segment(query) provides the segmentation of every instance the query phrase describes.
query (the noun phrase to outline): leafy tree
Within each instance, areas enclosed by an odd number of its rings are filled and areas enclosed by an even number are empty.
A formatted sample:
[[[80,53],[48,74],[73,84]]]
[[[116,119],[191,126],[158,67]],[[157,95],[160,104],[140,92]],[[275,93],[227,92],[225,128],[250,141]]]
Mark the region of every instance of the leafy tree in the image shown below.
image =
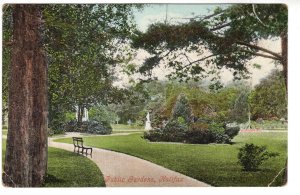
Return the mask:
[[[146,33],[138,33],[133,43],[134,47],[144,49],[152,54],[139,69],[139,73],[150,74],[149,70],[151,70],[163,60],[168,61],[168,66],[174,68],[175,71],[168,76],[172,77],[176,77],[182,80],[187,79],[191,79],[198,80],[210,74],[216,73],[223,67],[234,71],[233,74],[236,79],[245,78],[248,72],[248,68],[247,63],[256,56],[272,59],[277,63],[281,64],[283,68],[283,76],[287,88],[287,16],[288,14],[286,5],[280,4],[238,4],[229,6],[217,8],[211,15],[192,17],[189,22],[178,24],[158,23],[151,25],[148,29]],[[265,48],[258,45],[260,40],[273,38],[276,39],[281,38],[282,53],[276,53],[269,48]],[[188,53],[196,53],[200,58],[192,60]]]
[[[180,94],[178,97],[176,102],[172,111],[172,118],[176,120],[176,121],[181,117],[183,118],[185,123],[189,124],[191,122],[192,118],[192,111],[187,99],[185,95],[184,94]]]
[[[250,90],[242,90],[239,94],[236,100],[235,101],[234,107],[231,112],[231,118],[232,122],[244,123],[248,121],[249,114],[250,110],[249,101],[248,102]]]
[[[120,123],[122,123],[126,124],[129,119],[134,122],[135,122],[139,119],[139,115],[141,115],[141,111],[144,109],[147,104],[149,97],[147,93],[144,88],[139,85],[137,86],[132,86],[125,90],[123,94],[125,98],[121,101],[108,104],[108,110],[112,111],[113,112],[121,118],[119,119]],[[143,119],[146,115],[144,113]]]
[[[118,116],[117,115],[115,112],[109,110],[107,106],[100,104],[97,105],[92,107],[89,111],[89,119],[92,120],[98,121],[100,122],[104,121],[110,123],[115,123],[116,120]]]
[[[54,110],[54,115],[70,109],[76,104],[81,104],[85,106],[92,103],[101,96],[103,101],[111,101],[119,97],[119,91],[111,85],[113,79],[111,66],[115,65],[119,60],[123,60],[119,52],[125,49],[120,43],[125,43],[124,38],[133,30],[131,5],[111,4],[103,4],[99,5],[4,5],[4,11],[12,9],[13,14],[5,11],[4,34],[5,39],[4,46],[13,46],[4,50],[4,84],[8,79],[8,72],[10,73],[9,96],[7,94],[7,88],[4,88],[5,97],[8,101],[9,119],[9,127],[3,179],[6,186],[41,186],[46,173],[47,161],[47,64],[49,62],[49,77],[50,117]],[[47,61],[44,49],[49,53]],[[11,51],[11,58],[8,56]]]
[[[2,57],[2,124],[5,124],[5,118],[7,117],[8,111],[8,90],[9,82],[8,84],[9,72],[9,67],[10,61],[11,51],[10,47],[12,43],[11,39],[12,33],[12,8],[9,6],[4,6],[3,9],[3,28],[2,32],[3,44],[2,50],[3,48]]]
[[[132,17],[132,5],[124,4],[113,4],[87,5],[81,4],[79,5],[47,5],[44,10],[46,25],[46,29],[45,33],[46,41],[45,45],[49,54],[50,63],[49,67],[50,111],[50,122],[61,121],[63,111],[74,111],[75,106],[78,106],[78,122],[81,123],[84,108],[88,108],[95,104],[100,103],[104,104],[115,101],[119,101],[122,96],[122,91],[112,86],[113,80],[113,69],[116,65],[124,60],[125,53],[129,52],[124,43],[134,28]]]
[[[270,75],[262,80],[255,88],[251,93],[249,99],[250,97],[250,107],[251,111],[252,119],[257,120],[255,119],[259,118],[269,119],[273,117],[282,118],[287,118],[287,107],[286,90],[284,86],[284,79],[279,71],[273,71]]]
[[[171,117],[172,109],[176,103],[176,99],[180,93],[184,93],[188,99],[194,116],[202,120],[212,120],[218,122],[225,122],[223,121],[229,122],[231,121],[230,114],[234,106],[235,101],[237,97],[239,90],[233,87],[227,87],[217,91],[211,91],[206,87],[200,85],[196,85],[188,83],[187,84],[179,83],[168,84],[166,91],[166,103],[165,108],[163,114],[167,117]]]

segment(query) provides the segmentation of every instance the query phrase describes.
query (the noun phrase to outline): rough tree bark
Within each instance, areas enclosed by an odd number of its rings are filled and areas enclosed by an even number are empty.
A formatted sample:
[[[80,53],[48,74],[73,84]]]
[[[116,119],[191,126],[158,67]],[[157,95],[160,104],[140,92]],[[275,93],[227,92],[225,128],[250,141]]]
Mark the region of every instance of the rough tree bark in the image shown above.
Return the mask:
[[[288,35],[286,31],[281,33],[281,45],[282,57],[283,73],[285,82],[286,92],[286,101],[288,98]],[[288,165],[287,161],[289,160],[286,160],[284,173],[283,174],[283,184],[285,185],[287,183],[288,175]]]
[[[17,187],[34,187],[41,186],[45,177],[47,166],[47,71],[46,56],[43,50],[40,32],[41,20],[41,12],[38,5],[31,5],[13,5],[13,44],[11,56],[11,61],[9,87],[9,105],[7,142],[4,171],[3,174],[3,181],[6,186]]]
[[[78,117],[77,122],[80,127],[82,125],[82,121],[84,113],[84,105],[83,107],[80,103],[80,105],[78,105],[78,109],[77,114]]]
[[[281,35],[281,42],[282,58],[283,71],[285,82],[286,90],[288,93],[288,37],[287,32],[283,32]]]

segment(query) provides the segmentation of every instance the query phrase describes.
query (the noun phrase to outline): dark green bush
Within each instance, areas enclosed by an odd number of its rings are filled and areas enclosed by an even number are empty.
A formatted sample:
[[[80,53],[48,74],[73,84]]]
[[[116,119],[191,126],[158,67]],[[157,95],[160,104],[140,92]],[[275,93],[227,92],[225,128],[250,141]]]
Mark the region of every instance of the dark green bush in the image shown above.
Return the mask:
[[[269,153],[266,149],[266,146],[258,146],[251,143],[252,144],[246,144],[241,148],[239,149],[238,158],[239,159],[238,163],[242,165],[244,170],[247,171],[254,171],[258,170],[258,167],[265,161],[272,157],[275,157],[279,155],[278,153],[270,152]]]
[[[190,127],[188,131],[187,131],[185,135],[187,144],[188,143],[199,144],[206,144],[210,143],[211,139],[211,135],[208,129],[208,125],[207,124],[197,123],[192,123]]]
[[[228,135],[222,124],[218,123],[213,123],[209,124],[205,123],[192,123],[188,126],[181,121],[183,121],[180,116],[177,120],[173,120],[167,123],[165,127],[160,129],[149,131],[144,134],[144,138],[155,142],[159,141],[176,142],[183,142],[197,144],[220,143],[226,143],[226,144],[230,143],[232,138],[238,133],[238,128],[233,128],[227,129]]]
[[[73,120],[71,121],[70,121],[66,123],[65,123],[63,127],[66,132],[78,132],[79,130],[78,126],[77,125],[77,121]]]
[[[108,122],[102,121],[104,122],[92,121],[86,121],[82,123],[84,124],[82,125],[86,125],[87,127],[87,133],[96,134],[103,134],[101,135],[107,134],[111,134],[112,130],[112,128]]]
[[[226,134],[218,134],[213,137],[213,142],[216,143],[220,143],[229,144],[231,142],[231,138]]]
[[[178,124],[177,120],[173,120],[169,122],[168,122],[164,128],[163,127],[162,136],[162,141],[179,142],[181,142],[185,140],[185,134],[187,130],[187,126],[179,123]]]
[[[210,142],[213,143],[229,143],[230,141],[230,139],[228,139],[229,136],[225,134],[225,129],[223,128],[223,124],[219,123],[211,122],[213,123],[209,124],[209,132],[211,136],[211,138]]]
[[[225,134],[226,134],[231,138],[229,139],[233,139],[236,135],[238,135],[240,128],[239,126],[231,127],[227,127],[226,125],[225,130]]]
[[[76,121],[73,121],[75,120],[67,122],[64,126],[64,130],[67,132],[81,132],[95,134],[111,134],[112,130],[112,128],[109,123],[104,121],[102,122],[91,120],[93,121],[85,121],[80,124]]]
[[[143,137],[144,139],[148,139],[150,141],[157,142],[162,141],[162,130],[160,129],[153,129],[155,130],[150,130],[147,132],[145,132]]]
[[[51,130],[52,133],[55,134],[59,134],[64,133],[64,123],[62,122],[58,119],[54,119],[48,124],[50,125],[48,125]]]

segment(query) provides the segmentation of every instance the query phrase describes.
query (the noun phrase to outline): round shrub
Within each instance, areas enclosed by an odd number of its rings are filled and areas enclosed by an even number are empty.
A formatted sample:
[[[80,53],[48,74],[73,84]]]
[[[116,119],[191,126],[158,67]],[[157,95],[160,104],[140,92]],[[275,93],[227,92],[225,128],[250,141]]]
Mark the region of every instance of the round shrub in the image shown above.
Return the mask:
[[[166,124],[165,128],[163,128],[162,136],[162,140],[164,141],[177,142],[181,142],[185,140],[185,134],[187,130],[187,126],[179,123],[175,120],[172,120]]]
[[[266,149],[266,146],[258,146],[251,143],[252,144],[246,144],[241,148],[239,150],[238,157],[239,161],[238,163],[242,165],[245,171],[254,171],[258,170],[258,168],[263,162],[272,157],[275,157],[279,155],[278,153],[270,152],[269,153]]]
[[[229,136],[231,138],[229,139],[233,139],[237,134],[238,136],[239,130],[240,132],[240,127],[238,126],[230,127],[226,126],[225,129],[225,134]]]
[[[200,144],[206,144],[210,143],[211,137],[211,135],[208,129],[208,125],[207,124],[199,123],[192,123],[189,128],[189,129],[186,133],[186,141],[187,143]]]
[[[225,129],[224,129],[222,124],[213,122],[214,123],[209,124],[209,131],[211,135],[211,139],[210,142],[213,143],[225,143],[225,141],[226,137],[224,136],[225,132]],[[224,138],[224,140],[221,139]]]
[[[215,135],[214,139],[214,143],[222,143],[227,144],[231,142],[231,141],[230,137],[226,134],[219,134]]]
[[[143,137],[144,139],[148,139],[150,141],[157,142],[162,141],[162,130],[160,129],[153,129],[155,130],[150,130],[147,132],[145,132]]]
[[[86,122],[82,122],[84,123],[82,124],[87,126],[87,131],[86,131],[87,133],[96,134],[100,134],[104,135],[105,134],[111,134],[112,130],[112,128],[108,122],[90,121],[84,121]]]

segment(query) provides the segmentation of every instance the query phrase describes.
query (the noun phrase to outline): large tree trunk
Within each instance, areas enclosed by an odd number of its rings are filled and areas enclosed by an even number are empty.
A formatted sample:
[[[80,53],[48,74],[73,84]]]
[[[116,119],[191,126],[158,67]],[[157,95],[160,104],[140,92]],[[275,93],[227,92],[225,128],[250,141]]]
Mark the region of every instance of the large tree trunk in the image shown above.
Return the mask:
[[[283,71],[285,82],[286,92],[288,92],[288,37],[287,32],[283,32],[281,35],[281,42],[282,58]]]
[[[281,40],[282,58],[283,72],[285,81],[286,93],[286,101],[288,98],[288,37],[287,32],[283,32],[281,35]],[[283,184],[285,185],[287,182],[288,172],[287,161],[286,159],[285,169],[283,175]]]
[[[13,34],[14,44],[12,50],[10,74],[9,87],[9,101],[8,130],[5,163],[3,177],[3,181],[5,185],[15,187],[32,187],[41,186],[45,177],[47,165],[47,70],[46,57],[42,48],[40,31],[41,19],[41,13],[38,5],[14,5],[13,14]]]
[[[80,103],[80,105],[78,105],[78,109],[77,114],[78,118],[77,121],[79,126],[81,126],[83,118],[84,110],[84,105],[83,107]]]

